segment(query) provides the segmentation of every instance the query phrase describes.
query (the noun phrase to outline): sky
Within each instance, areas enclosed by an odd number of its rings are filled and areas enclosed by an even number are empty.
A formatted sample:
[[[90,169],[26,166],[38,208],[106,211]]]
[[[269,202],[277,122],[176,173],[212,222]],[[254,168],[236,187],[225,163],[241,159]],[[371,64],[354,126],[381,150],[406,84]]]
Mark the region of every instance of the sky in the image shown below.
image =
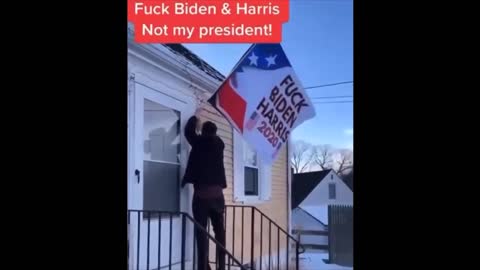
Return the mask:
[[[281,44],[297,75],[305,87],[349,81],[353,81],[353,0],[290,0],[290,20],[283,25],[282,42]],[[316,117],[302,124],[294,130],[292,136],[292,140],[302,140],[316,145],[329,144],[336,148],[348,148],[353,149],[353,102],[341,103],[315,104]],[[251,44],[183,44],[188,48],[215,68],[225,75],[229,74],[235,65]],[[353,84],[345,84],[336,86],[310,89],[306,90],[310,97],[353,96]],[[350,101],[354,98],[326,99],[314,100],[319,102]]]

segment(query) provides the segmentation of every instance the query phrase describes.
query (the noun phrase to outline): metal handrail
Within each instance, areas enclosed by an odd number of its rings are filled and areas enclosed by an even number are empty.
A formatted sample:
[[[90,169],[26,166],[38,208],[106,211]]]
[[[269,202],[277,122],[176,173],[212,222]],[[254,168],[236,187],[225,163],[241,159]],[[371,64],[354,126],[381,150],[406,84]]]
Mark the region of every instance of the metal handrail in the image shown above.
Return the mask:
[[[225,205],[225,219],[228,214],[227,208],[233,208],[233,226],[235,225],[235,216],[236,218],[235,209],[237,208],[241,208],[242,229],[241,236],[241,262],[243,263],[244,229],[244,225],[243,227],[245,213],[244,209],[246,208],[251,210],[251,237],[250,241],[252,244],[252,248],[250,249],[251,255],[250,253],[251,260],[250,265],[253,270],[254,258],[254,249],[253,245],[254,237],[254,233],[255,211],[260,214],[260,262],[260,270],[262,269],[263,227],[263,218],[265,218],[268,223],[268,248],[269,252],[268,264],[271,260],[270,257],[272,254],[271,245],[272,233],[277,228],[277,239],[280,239],[280,232],[282,232],[287,240],[286,261],[288,269],[289,258],[290,260],[289,251],[291,247],[290,239],[296,248],[295,252],[296,256],[295,260],[296,264],[296,269],[299,270],[299,255],[305,252],[305,248],[295,237],[291,235],[278,224],[255,206],[247,205]],[[277,264],[280,264],[280,244],[277,242]],[[232,253],[235,257],[235,245],[233,242]],[[236,238],[231,238],[234,243]],[[272,223],[274,229],[272,231]],[[231,231],[235,231],[234,227]]]
[[[247,208],[251,208],[258,212],[272,223],[285,234],[291,239],[295,241],[295,243],[298,243],[302,248],[302,246],[298,240],[293,236],[286,231],[279,225],[273,220],[261,211],[261,210],[254,206],[244,205],[226,205],[226,207],[232,207]],[[301,252],[302,253],[305,251]]]
[[[186,219],[190,220],[197,230],[206,235],[208,239],[214,242],[216,246],[220,248],[233,262],[237,264],[236,266],[243,270],[247,270],[227,249],[212,236],[208,233],[206,229],[196,221],[188,213],[182,212],[163,211],[149,210],[139,210],[131,209],[127,210],[128,214],[128,222],[130,225],[130,217],[131,213],[138,213],[138,215],[142,214],[148,214],[148,221],[149,225],[152,214],[157,214],[161,216],[166,215],[170,215],[170,220],[174,216],[182,216],[182,233],[181,262],[181,269],[184,270],[185,268],[185,241]],[[150,254],[149,249],[147,252],[147,269]],[[171,254],[171,234],[170,236],[170,256]],[[139,258],[137,258],[137,270],[139,267],[138,262]],[[139,239],[136,240],[138,241],[137,245],[139,245]],[[147,233],[150,234],[150,228]],[[170,221],[170,226],[172,226],[171,220]],[[140,229],[138,233],[140,234]]]

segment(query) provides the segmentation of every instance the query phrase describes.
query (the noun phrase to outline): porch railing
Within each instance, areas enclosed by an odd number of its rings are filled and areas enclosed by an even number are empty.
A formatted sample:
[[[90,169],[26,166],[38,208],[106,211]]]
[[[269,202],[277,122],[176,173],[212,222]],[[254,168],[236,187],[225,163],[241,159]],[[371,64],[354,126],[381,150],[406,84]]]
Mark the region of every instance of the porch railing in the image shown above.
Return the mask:
[[[228,270],[248,270],[235,257],[188,214],[183,212],[152,211],[142,210],[128,210],[127,219],[129,234],[128,270],[147,270],[164,269],[173,270],[177,269],[184,270],[197,269],[196,264],[197,255],[196,246],[196,233],[205,233],[210,246],[218,247],[225,252],[226,259],[229,263],[224,268]],[[219,261],[216,252],[215,262]],[[204,262],[209,262],[206,257]],[[217,264],[214,269],[218,269]]]
[[[252,270],[300,270],[299,261],[300,254],[305,251],[297,239],[286,231],[278,224],[256,207],[243,205],[227,205],[225,208],[226,240],[226,247],[231,252],[232,256],[238,258],[241,264],[246,266]]]

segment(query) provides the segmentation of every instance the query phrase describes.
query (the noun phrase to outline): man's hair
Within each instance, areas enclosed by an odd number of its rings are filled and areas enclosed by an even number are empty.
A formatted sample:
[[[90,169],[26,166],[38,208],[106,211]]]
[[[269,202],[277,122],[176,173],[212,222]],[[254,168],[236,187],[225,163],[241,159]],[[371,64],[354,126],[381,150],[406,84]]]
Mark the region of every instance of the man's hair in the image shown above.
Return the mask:
[[[202,135],[206,135],[211,136],[216,135],[217,130],[217,126],[212,122],[210,121],[208,121],[204,123],[202,127]]]

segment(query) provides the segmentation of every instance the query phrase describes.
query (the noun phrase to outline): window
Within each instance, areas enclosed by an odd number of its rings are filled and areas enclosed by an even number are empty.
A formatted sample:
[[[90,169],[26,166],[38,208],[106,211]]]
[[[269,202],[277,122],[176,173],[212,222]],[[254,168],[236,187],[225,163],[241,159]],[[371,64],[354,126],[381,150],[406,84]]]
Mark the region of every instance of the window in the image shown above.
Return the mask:
[[[257,155],[256,151],[249,145],[237,131],[234,131],[233,143],[234,145],[233,153],[234,173],[233,182],[234,202],[244,202],[248,201],[253,202],[270,200],[271,188],[271,166],[262,163],[261,159]]]
[[[332,181],[333,179],[333,174],[329,175],[332,177],[330,177]]]
[[[336,187],[335,183],[330,183],[329,186],[329,199],[336,199]]]
[[[256,151],[251,147],[243,140],[244,166],[244,192],[246,196],[258,196],[259,194],[258,182],[259,170]]]
[[[180,165],[180,113],[174,110],[147,99],[144,99],[143,145],[144,197],[143,208],[147,210],[170,211],[179,211],[179,207],[180,199],[179,195]]]

